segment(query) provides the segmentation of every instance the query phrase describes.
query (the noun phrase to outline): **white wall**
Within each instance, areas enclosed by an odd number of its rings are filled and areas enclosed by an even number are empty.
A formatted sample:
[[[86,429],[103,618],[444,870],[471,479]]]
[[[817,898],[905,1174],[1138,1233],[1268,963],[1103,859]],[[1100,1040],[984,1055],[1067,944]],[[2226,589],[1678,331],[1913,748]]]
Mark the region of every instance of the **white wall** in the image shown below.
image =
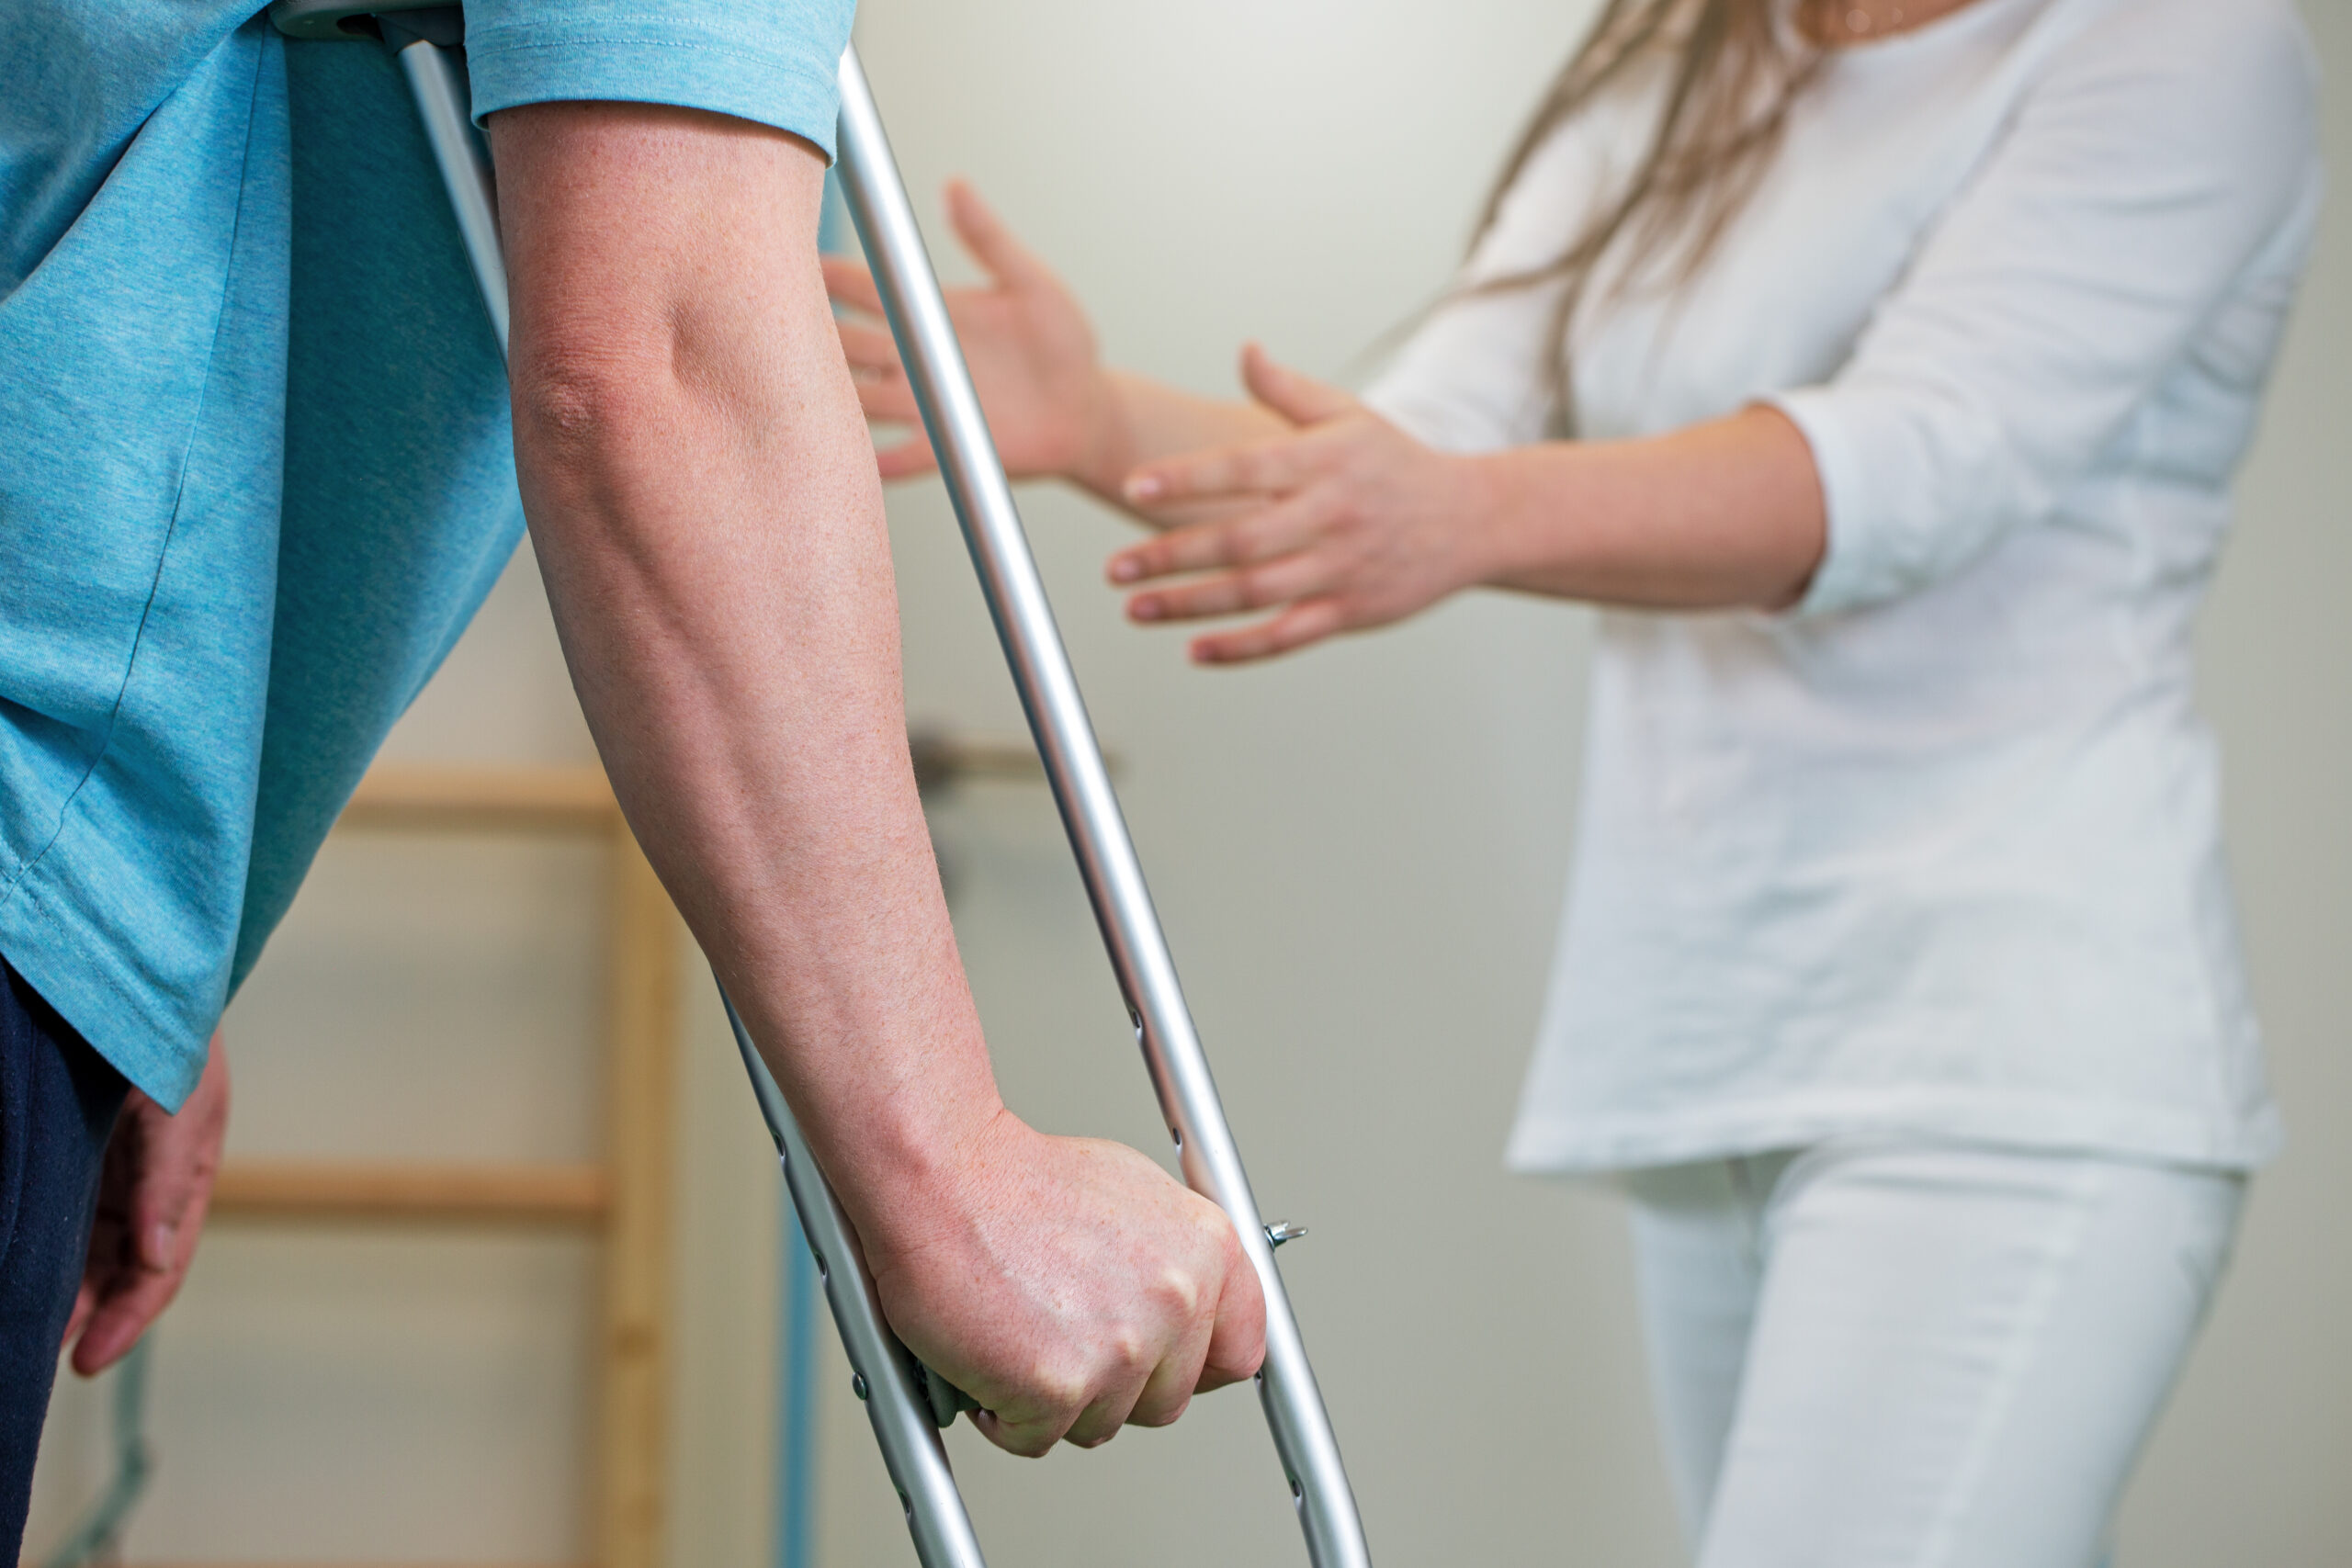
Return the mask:
[[[1191,671],[1174,638],[1125,628],[1097,573],[1120,525],[1048,490],[1023,499],[1061,614],[1264,1206],[1315,1227],[1283,1261],[1383,1560],[1664,1566],[1679,1559],[1646,1408],[1620,1224],[1607,1197],[1505,1177],[1498,1156],[1539,993],[1571,828],[1585,622],[1576,611],[1487,597],[1261,671]],[[1086,295],[1116,359],[1206,390],[1229,387],[1232,346],[1251,334],[1307,369],[1333,375],[1439,285],[1510,131],[1589,12],[1585,0],[1196,0],[1181,7],[1110,0],[870,0],[861,44],[912,184],[967,173]],[[2258,1189],[2234,1278],[2127,1506],[2122,1562],[2138,1568],[2352,1562],[2352,1239],[2344,1018],[2351,1014],[2352,631],[2337,608],[2352,557],[2341,522],[2352,256],[2339,205],[2289,353],[2202,647],[2207,704],[2228,746],[2232,830],[2254,967],[2294,1145]],[[132,1556],[559,1561],[577,1553],[581,1252],[487,1242],[298,1243],[219,1235],[163,1342],[158,1489],[132,1540]],[[356,845],[336,850],[237,1013],[241,1147],[584,1148],[594,1106],[581,1078],[582,868],[553,853],[412,863]],[[1050,809],[1033,788],[989,784],[937,812],[966,950],[1011,1099],[1045,1126],[1120,1134],[1158,1155],[1161,1135]],[[750,1564],[767,1551],[775,1185],[729,1050],[697,988],[684,1238],[676,1561]],[[1299,1548],[1253,1401],[1215,1395],[1177,1428],[1026,1465],[959,1434],[955,1452],[996,1562],[1295,1563]],[[396,743],[410,756],[577,758],[584,747],[525,560]],[[1012,735],[1020,724],[943,502],[921,485],[893,498],[913,711],[971,731]],[[831,1568],[912,1560],[827,1331],[820,1560]],[[85,1392],[62,1400],[33,1540],[96,1475],[98,1408]],[[2352,62],[2352,14],[2335,0],[2312,14],[2328,59]],[[2331,104],[2330,146],[2352,163],[2352,124]]]
[[[2257,1182],[2231,1281],[2130,1498],[2124,1523],[2125,1562],[2163,1568],[2228,1562],[2316,1566],[2352,1559],[2352,1228],[2345,1219],[2352,1190],[2352,202],[2344,182],[2352,166],[2352,7],[2341,0],[2302,0],[2330,83],[2324,131],[2335,192],[2240,496],[2240,523],[2200,632],[2201,699],[2225,746],[2227,822],[2253,976],[2290,1141],[2285,1156]]]

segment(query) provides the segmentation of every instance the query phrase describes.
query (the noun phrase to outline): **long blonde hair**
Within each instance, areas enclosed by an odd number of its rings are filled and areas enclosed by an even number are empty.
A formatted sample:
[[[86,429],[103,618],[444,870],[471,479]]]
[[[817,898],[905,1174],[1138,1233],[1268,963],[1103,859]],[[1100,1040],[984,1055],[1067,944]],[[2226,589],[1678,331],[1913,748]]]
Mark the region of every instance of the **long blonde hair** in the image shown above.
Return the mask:
[[[1479,281],[1466,291],[1474,295],[1558,285],[1551,341],[1556,344],[1550,386],[1563,431],[1575,428],[1568,332],[1599,262],[1623,241],[1628,248],[1611,261],[1618,279],[1652,278],[1678,287],[1701,268],[1761,178],[1782,137],[1792,105],[1819,70],[1825,52],[1789,26],[1774,0],[1609,0],[1589,33],[1545,94],[1492,187],[1473,239],[1474,250],[1493,227],[1506,198],[1537,152],[1560,127],[1623,83],[1638,62],[1663,58],[1670,62],[1668,80],[1648,148],[1620,190],[1611,193],[1566,248],[1545,265]]]

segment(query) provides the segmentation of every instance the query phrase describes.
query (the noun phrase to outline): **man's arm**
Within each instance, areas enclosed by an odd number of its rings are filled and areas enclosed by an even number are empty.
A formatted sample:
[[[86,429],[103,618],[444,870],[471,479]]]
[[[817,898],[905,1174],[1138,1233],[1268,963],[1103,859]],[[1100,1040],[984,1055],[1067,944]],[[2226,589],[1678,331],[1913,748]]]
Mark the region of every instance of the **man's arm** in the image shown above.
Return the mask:
[[[913,1348],[992,1410],[982,1428],[1016,1451],[1107,1439],[1123,1421],[1172,1421],[1195,1388],[1246,1377],[1260,1359],[1263,1305],[1224,1215],[1128,1148],[1036,1134],[1001,1106],[954,942],[906,752],[893,586],[875,460],[828,309],[814,248],[823,164],[807,142],[742,120],[654,105],[557,103],[501,111],[490,119],[513,299],[512,371],[517,461],[531,533],[583,708],[629,820],[762,1047],[856,1225],[892,1324]]]

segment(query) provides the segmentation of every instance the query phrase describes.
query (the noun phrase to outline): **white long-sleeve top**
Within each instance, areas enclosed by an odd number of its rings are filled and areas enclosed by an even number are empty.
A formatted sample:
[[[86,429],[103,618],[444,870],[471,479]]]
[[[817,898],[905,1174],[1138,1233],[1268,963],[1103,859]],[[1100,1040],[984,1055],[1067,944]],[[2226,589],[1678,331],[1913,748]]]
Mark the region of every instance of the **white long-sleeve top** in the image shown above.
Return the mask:
[[[1838,51],[1796,107],[1773,166],[1696,278],[1674,291],[1589,286],[1570,335],[1578,434],[1594,439],[1663,432],[1770,401],[1809,441],[1827,501],[1828,550],[1802,604],[1791,612],[1600,615],[1577,849],[1557,961],[1509,1157],[1521,1170],[1623,1168],[1883,1131],[2244,1168],[2268,1156],[2280,1137],[2244,981],[2220,840],[2216,748],[2192,707],[2190,628],[2230,516],[2229,492],[2315,223],[2314,63],[2290,0],[1983,0],[1908,34]],[[1549,292],[1464,297],[1435,313],[1368,395],[1377,410],[1442,448],[1487,450],[1544,437]],[[1655,118],[1656,73],[1565,126],[1530,163],[1468,267],[1475,279],[1549,261],[1639,155]]]

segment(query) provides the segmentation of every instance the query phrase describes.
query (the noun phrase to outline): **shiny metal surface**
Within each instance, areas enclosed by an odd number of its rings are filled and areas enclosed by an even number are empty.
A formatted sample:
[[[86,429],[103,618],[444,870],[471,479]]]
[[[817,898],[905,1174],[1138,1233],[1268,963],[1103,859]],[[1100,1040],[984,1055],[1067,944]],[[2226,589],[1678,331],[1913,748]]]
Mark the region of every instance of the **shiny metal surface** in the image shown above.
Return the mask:
[[[852,49],[842,60],[841,172],[843,187],[1067,829],[1187,1181],[1227,1211],[1261,1281],[1267,1302],[1267,1354],[1259,1382],[1265,1413],[1295,1496],[1314,1568],[1366,1568],[1370,1561],[1358,1511],[1292,1309],[1087,713],[866,80]]]
[[[449,197],[474,275],[503,356],[506,354],[509,322],[508,287],[497,225],[495,189],[489,157],[470,121],[469,94],[463,71],[450,51],[418,38],[395,51]]]
[[[775,1084],[730,1001],[727,1003],[728,1017],[780,1157],[789,1191],[817,1261],[823,1287],[854,1372],[854,1391],[862,1401],[904,1510],[920,1562],[926,1568],[985,1568],[979,1545],[954,1479],[920,1368],[893,1335],[883,1315],[848,1219],[813,1158],[787,1104]]]

